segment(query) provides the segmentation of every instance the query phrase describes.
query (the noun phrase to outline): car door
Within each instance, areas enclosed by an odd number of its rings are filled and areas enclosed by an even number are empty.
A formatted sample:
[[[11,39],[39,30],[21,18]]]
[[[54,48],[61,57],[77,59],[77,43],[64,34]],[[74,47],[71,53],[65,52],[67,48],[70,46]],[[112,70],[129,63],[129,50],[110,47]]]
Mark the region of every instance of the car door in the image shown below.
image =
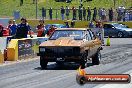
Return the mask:
[[[114,27],[110,24],[104,24],[104,36],[113,36],[113,28],[111,27]]]
[[[119,30],[115,27],[112,25],[111,26],[110,34],[113,36],[117,36]]]

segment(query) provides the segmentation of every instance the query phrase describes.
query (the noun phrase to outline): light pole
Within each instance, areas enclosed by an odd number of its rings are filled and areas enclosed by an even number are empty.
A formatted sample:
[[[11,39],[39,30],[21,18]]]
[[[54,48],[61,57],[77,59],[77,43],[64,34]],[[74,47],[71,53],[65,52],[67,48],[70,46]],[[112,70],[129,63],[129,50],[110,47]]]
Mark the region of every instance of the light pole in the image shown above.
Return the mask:
[[[36,1],[36,20],[37,18],[37,13],[38,13],[37,9],[38,7],[37,0]]]

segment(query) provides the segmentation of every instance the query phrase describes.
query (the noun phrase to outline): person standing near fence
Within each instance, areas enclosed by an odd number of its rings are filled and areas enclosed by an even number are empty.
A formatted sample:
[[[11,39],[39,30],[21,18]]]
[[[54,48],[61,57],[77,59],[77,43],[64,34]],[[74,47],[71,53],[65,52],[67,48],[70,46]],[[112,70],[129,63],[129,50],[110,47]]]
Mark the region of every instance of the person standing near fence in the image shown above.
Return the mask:
[[[91,11],[89,7],[88,6],[87,13],[88,13],[87,16],[87,21],[90,21],[91,19]]]
[[[63,6],[61,6],[61,14],[62,20],[66,19],[64,18],[65,10]]]
[[[99,38],[102,42],[102,45],[104,45],[104,33],[103,22],[102,22],[99,20],[94,21],[96,22],[96,28],[94,29],[97,36],[97,33]]]
[[[102,9],[100,8],[99,7],[98,12],[99,20],[101,20],[102,16]]]
[[[71,20],[76,20],[76,9],[73,5],[72,9],[73,11],[73,19]]]
[[[52,20],[52,8],[50,6],[49,12],[50,20]]]
[[[79,20],[83,21],[82,20],[82,8],[83,7],[79,6],[78,13]]]
[[[117,10],[118,15],[117,20],[120,21],[124,19],[125,15],[125,7],[123,6],[119,6]]]
[[[45,19],[46,17],[46,10],[43,6],[42,8],[42,18]]]
[[[95,21],[96,20],[97,12],[96,6],[93,10],[94,10],[93,17],[93,21]]]
[[[70,10],[68,6],[66,6],[66,14],[67,20],[69,20],[69,16]]]
[[[83,9],[83,19],[86,20],[86,10],[84,6]]]
[[[106,11],[104,7],[102,10],[102,20],[105,21],[106,19]]]
[[[113,9],[111,9],[113,8],[109,9],[109,21],[113,21]]]

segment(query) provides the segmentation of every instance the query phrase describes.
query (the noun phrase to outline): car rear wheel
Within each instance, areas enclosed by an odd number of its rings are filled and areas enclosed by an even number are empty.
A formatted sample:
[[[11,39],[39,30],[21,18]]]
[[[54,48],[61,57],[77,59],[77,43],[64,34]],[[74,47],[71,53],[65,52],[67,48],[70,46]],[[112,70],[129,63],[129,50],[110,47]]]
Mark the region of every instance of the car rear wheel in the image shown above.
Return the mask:
[[[99,65],[100,63],[101,58],[101,54],[99,50],[92,59],[92,64],[95,65]]]
[[[45,69],[47,67],[48,61],[44,60],[44,59],[41,55],[40,58],[40,65],[42,69]]]
[[[117,37],[121,38],[125,36],[124,35],[123,32],[118,32]]]
[[[83,69],[87,67],[87,53],[83,53],[81,59],[80,64],[82,69]]]

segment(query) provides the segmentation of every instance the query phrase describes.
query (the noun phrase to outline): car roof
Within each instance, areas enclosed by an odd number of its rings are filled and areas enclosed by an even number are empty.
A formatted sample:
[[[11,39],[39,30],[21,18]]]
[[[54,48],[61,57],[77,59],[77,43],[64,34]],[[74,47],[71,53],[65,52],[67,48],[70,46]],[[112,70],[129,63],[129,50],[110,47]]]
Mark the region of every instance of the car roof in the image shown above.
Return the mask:
[[[118,23],[104,23],[107,24],[113,24],[111,25],[116,24],[120,24]]]
[[[87,30],[87,28],[58,28],[55,30]]]

